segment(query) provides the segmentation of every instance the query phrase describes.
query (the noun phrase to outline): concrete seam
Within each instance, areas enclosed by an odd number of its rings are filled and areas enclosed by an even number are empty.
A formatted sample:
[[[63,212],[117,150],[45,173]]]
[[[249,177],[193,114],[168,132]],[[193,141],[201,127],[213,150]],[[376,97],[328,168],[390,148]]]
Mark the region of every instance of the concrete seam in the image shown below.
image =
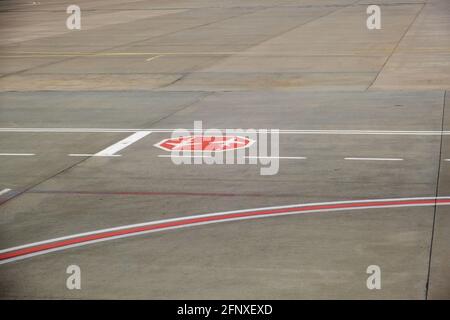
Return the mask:
[[[435,231],[435,227],[437,211],[437,203],[434,207],[432,227],[431,233],[430,246],[429,259],[428,263],[427,278],[425,289],[425,300],[428,300],[429,292],[430,280],[431,272],[432,256],[434,237]],[[436,189],[435,194],[437,198],[439,191],[439,186],[440,176],[441,164],[442,150],[443,140],[443,136],[441,133],[440,140],[440,145],[438,161],[438,168],[436,184]],[[446,101],[446,91],[444,91],[443,101],[442,118],[441,127],[443,131],[444,121]]]
[[[418,17],[421,13],[426,5],[426,3],[424,3],[410,24],[397,43],[391,52],[388,56],[373,80],[369,85],[364,91],[368,91],[374,84],[377,80],[389,61],[396,51],[410,29],[414,24]]]

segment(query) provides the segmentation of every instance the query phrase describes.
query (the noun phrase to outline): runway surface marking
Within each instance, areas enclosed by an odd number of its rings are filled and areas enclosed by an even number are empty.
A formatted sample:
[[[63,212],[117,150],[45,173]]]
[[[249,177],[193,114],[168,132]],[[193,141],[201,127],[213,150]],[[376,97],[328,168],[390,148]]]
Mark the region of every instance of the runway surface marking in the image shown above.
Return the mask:
[[[149,62],[163,56],[164,55],[158,55],[151,57],[145,60],[148,62]]]
[[[155,232],[196,226],[223,222],[291,215],[305,213],[311,213],[366,209],[412,207],[446,205],[450,205],[450,196],[444,197],[427,197],[384,199],[376,199],[330,202],[313,203],[240,210],[188,216],[169,219],[159,220],[99,230],[40,241],[0,250],[0,264],[4,264],[15,261],[43,254],[110,240],[140,235]]]
[[[319,134],[342,135],[408,135],[431,136],[450,135],[450,131],[441,131],[411,130],[407,131],[401,130],[349,130],[345,129],[323,130],[307,130],[285,129],[278,129],[280,134]],[[171,133],[180,129],[166,129],[152,128],[142,129],[136,128],[132,129],[126,128],[0,128],[0,132],[20,133],[24,132],[37,133],[134,133],[143,131],[153,133]],[[186,128],[185,130],[195,133],[196,132],[202,132],[208,130],[206,129],[202,131]],[[257,132],[262,131],[266,132],[269,129],[255,129]],[[230,129],[216,129],[224,131],[226,130],[230,131]]]
[[[288,159],[303,160],[307,159],[306,157],[302,157],[288,156],[285,157],[281,156],[277,157],[273,156],[244,156],[241,158],[250,159]],[[214,158],[213,156],[201,155],[158,155],[158,157],[165,158],[173,158],[171,157],[178,158]]]
[[[120,156],[115,154],[120,151],[143,138],[151,133],[150,131],[138,131],[124,139],[123,139],[118,142],[95,154],[89,156],[109,157]],[[89,154],[70,154],[70,156],[86,156]]]
[[[0,196],[7,193],[11,191],[11,189],[6,188],[0,191]]]
[[[45,57],[128,57],[153,56],[157,55],[162,56],[225,56],[229,55],[238,56],[254,56],[265,57],[269,56],[274,57],[352,57],[359,56],[376,58],[380,56],[368,54],[367,50],[363,50],[357,51],[356,49],[350,54],[346,53],[322,54],[303,54],[297,51],[283,51],[282,53],[270,51],[220,51],[186,52],[68,52],[48,52],[43,51],[37,52],[30,51],[14,52],[4,52],[0,57],[1,58],[22,58]],[[424,53],[435,52],[448,53],[448,49],[444,48],[415,48],[414,51]],[[399,53],[405,50],[399,49]]]
[[[269,159],[292,160],[307,160],[307,157],[297,156],[242,156],[242,158],[247,159]],[[368,161],[404,161],[404,158],[376,158],[368,157],[370,158],[362,157],[347,157],[343,160]],[[163,158],[214,158],[214,156],[206,155],[194,154],[190,155],[188,154],[184,155],[168,154],[166,155],[159,155],[156,157]],[[100,154],[76,153],[68,154],[68,156],[75,157],[120,157],[123,155],[109,154]],[[9,156],[33,156],[36,154],[1,154],[0,152],[0,156],[4,155]],[[450,161],[450,159],[444,159],[444,161]]]
[[[121,157],[121,155],[103,155],[93,154],[83,153],[77,154],[79,153],[75,153],[73,154],[68,154],[68,156],[75,157]]]
[[[346,160],[350,160],[367,161],[402,161],[405,159],[399,158],[362,158],[352,157],[343,158]]]
[[[307,157],[297,156],[242,156],[242,158],[247,159],[269,159],[292,160],[307,160]],[[368,161],[404,161],[404,158],[376,158],[354,157],[347,157],[343,160]],[[195,155],[197,154],[189,155],[173,155],[169,154],[167,155],[159,155],[156,157],[163,158],[214,158],[214,156],[204,155]],[[107,154],[104,155],[100,154],[76,153],[72,154],[68,154],[68,156],[75,157],[120,157],[123,155]],[[4,155],[11,156],[33,156],[36,154],[0,154],[0,156]],[[444,161],[450,161],[450,159],[444,159]]]

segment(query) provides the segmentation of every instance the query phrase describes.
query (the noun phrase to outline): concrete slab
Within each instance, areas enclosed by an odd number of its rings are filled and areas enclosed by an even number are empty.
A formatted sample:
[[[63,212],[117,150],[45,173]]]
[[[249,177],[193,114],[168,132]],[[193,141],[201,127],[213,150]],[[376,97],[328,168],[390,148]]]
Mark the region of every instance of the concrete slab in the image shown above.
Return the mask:
[[[448,198],[450,182],[448,171],[450,128],[448,106],[448,4],[442,0],[375,0],[382,8],[382,30],[366,29],[367,1],[343,0],[183,0],[131,1],[80,0],[85,30],[69,32],[64,26],[68,1],[45,0],[34,6],[28,1],[1,1],[0,6],[0,162],[0,299],[30,298],[247,299],[344,299],[449,299],[449,231]],[[277,175],[261,176],[261,165],[174,165],[165,150],[153,146],[179,128],[189,129],[200,119],[205,128],[281,129],[279,145],[280,157]],[[66,290],[66,267],[72,263],[82,267],[82,290]],[[366,285],[368,265],[381,266],[382,290],[369,290]],[[12,247],[23,245],[39,256],[18,256],[24,260],[6,260],[4,249],[17,253]],[[128,225],[141,223],[141,231],[151,226],[155,232],[137,235]],[[39,242],[47,239],[57,252],[39,251]],[[54,238],[67,236],[76,247],[64,247]],[[181,229],[161,230],[165,218]],[[103,241],[87,244],[84,233]],[[187,224],[187,218],[206,224],[196,226]],[[276,206],[267,210],[263,220],[260,208]],[[98,153],[104,150],[121,150],[113,154]],[[234,210],[229,214],[198,216]],[[230,221],[230,216],[251,219]],[[122,139],[142,135],[134,141]]]
[[[101,298],[197,298],[201,299],[250,298],[306,298],[397,298],[423,299],[427,270],[427,243],[423,241],[429,237],[432,209],[398,209],[387,212],[357,213],[310,216],[243,222],[237,225],[232,223],[131,239],[74,250],[65,254],[55,254],[45,257],[36,257],[33,264],[19,263],[2,266],[2,297],[17,298],[30,296],[50,298],[62,297],[79,298],[95,296]],[[75,292],[64,289],[65,269],[68,263],[79,264],[86,276],[84,289]],[[382,291],[367,290],[365,268],[373,263],[380,264],[385,273]],[[48,279],[43,287],[42,278]]]
[[[169,159],[156,157],[163,152],[152,145],[168,137],[169,133],[153,133],[141,141],[125,150],[121,158],[91,158],[40,184],[20,197],[13,199],[2,205],[2,242],[7,247],[80,232],[166,218],[180,217],[196,213],[328,200],[378,198],[422,196],[433,196],[435,189],[440,136],[327,136],[281,135],[280,155],[302,155],[309,159],[304,161],[285,161],[280,164],[280,173],[272,177],[259,176],[258,166],[175,166]],[[176,288],[180,280],[173,272],[182,270],[197,282],[191,296],[201,298],[237,296],[243,298],[252,296],[262,298],[271,295],[278,298],[348,297],[423,298],[427,279],[427,255],[434,210],[429,208],[390,211],[349,213],[341,215],[318,215],[314,217],[323,227],[318,229],[300,219],[286,218],[287,223],[294,226],[291,231],[279,227],[285,238],[295,239],[295,234],[301,234],[309,239],[290,240],[293,246],[278,247],[292,262],[282,262],[272,254],[263,271],[255,267],[271,250],[272,237],[259,239],[260,249],[239,245],[253,252],[252,259],[224,266],[218,246],[207,256],[218,263],[206,262],[198,256],[197,250],[207,250],[196,244],[208,237],[204,232],[215,232],[218,243],[229,243],[229,236],[215,231],[196,229],[188,242],[195,247],[192,257],[187,251],[169,263],[181,267],[165,269],[164,273],[152,271],[155,277],[165,276],[171,278],[164,287],[135,285],[135,276],[127,276],[120,265],[111,260],[115,265],[108,277],[119,277],[116,283],[117,288],[133,287],[138,289],[118,289],[119,295],[110,295],[108,285],[78,297],[182,297],[186,293]],[[325,129],[331,112],[338,112],[332,123],[338,128],[352,128],[355,123],[386,129],[405,130],[412,129],[437,130],[442,122],[442,94],[438,92],[420,93],[371,93],[356,94],[276,94],[224,93],[204,98],[153,125],[191,128],[193,119],[202,119],[209,125],[239,125],[245,128],[252,124],[257,128],[277,124],[285,128],[305,128],[307,124],[321,123]],[[33,94],[36,108],[47,114],[56,109],[54,124],[66,125],[73,120],[72,127],[84,122],[65,115],[79,100],[94,109],[88,114],[91,121],[101,120],[100,106],[95,103],[104,99],[99,93],[69,94],[64,108],[59,107],[66,93]],[[380,246],[378,259],[394,278],[388,281],[388,293],[374,296],[355,278],[365,279],[363,264],[375,258],[372,247]],[[275,221],[275,226],[269,220],[250,225],[257,235],[242,230],[246,224],[230,224],[222,230],[251,242],[260,232],[277,235],[276,225],[284,223]],[[354,162],[344,160],[348,156],[372,157],[377,156],[402,157],[405,161],[388,163]],[[148,248],[169,249],[151,241],[164,236],[163,243],[176,243],[180,238],[169,233],[126,242],[130,246],[137,241],[151,242]],[[341,252],[331,260],[312,259],[305,253],[319,246],[331,252]],[[349,239],[359,243],[361,254],[356,257],[344,240],[332,228],[345,228]],[[141,93],[141,104],[158,107],[158,99],[167,98],[167,93]],[[38,293],[25,291],[6,280],[4,297],[18,297]],[[39,297],[68,296],[51,280]],[[121,105],[120,99],[127,99],[129,106],[139,106],[139,97],[131,93],[118,93],[114,103]],[[236,277],[245,277],[245,289],[240,294],[233,290],[232,274]],[[76,254],[80,264],[91,261],[93,247]],[[276,105],[283,111],[284,119],[271,119],[266,115]],[[380,214],[399,220],[391,221],[392,230],[377,218]],[[10,99],[30,101],[19,93],[3,94]],[[255,296],[254,287],[260,280],[268,286]],[[142,254],[142,243],[126,249],[126,256],[137,250]],[[60,252],[55,259],[74,259],[71,252]],[[299,283],[286,286],[290,276],[300,277]],[[73,144],[79,153],[99,151],[80,147]],[[190,96],[185,93],[173,93],[174,100]],[[331,246],[324,233],[329,233],[335,246]],[[289,123],[290,115],[304,115]],[[25,147],[15,136],[11,133],[13,142]],[[409,260],[413,254],[415,262],[405,266],[404,262]],[[33,283],[33,272],[23,270]],[[299,270],[289,265],[294,261],[300,263]],[[128,125],[137,124],[137,119],[128,118]],[[162,270],[157,263],[151,263],[152,269]],[[227,276],[213,278],[219,270]],[[115,124],[120,123],[126,118],[118,116]],[[272,283],[277,283],[280,289],[274,291]],[[148,113],[139,112],[139,121]],[[201,112],[208,109],[211,119]],[[68,151],[59,146],[60,155]],[[213,105],[223,112],[214,112]],[[5,278],[13,277],[7,270]],[[321,230],[312,234],[306,230]],[[404,117],[406,107],[410,116]],[[253,119],[246,113],[253,111]],[[341,227],[339,219],[346,220]],[[368,227],[373,235],[367,236]],[[420,118],[421,127],[415,125]],[[314,276],[317,268],[322,271]],[[395,249],[391,255],[385,252]]]
[[[76,127],[80,128],[93,127],[106,128],[110,127],[114,128],[147,127],[172,114],[180,111],[191,104],[207,96],[205,93],[174,93],[169,96],[161,93],[151,92],[88,92],[81,93],[61,92],[39,92],[17,93],[13,92],[1,94],[2,108],[0,122],[1,127]],[[29,117],[22,117],[25,112]]]
[[[377,89],[442,89],[448,90],[450,88],[449,84],[450,64],[450,2],[441,0],[433,0],[426,3],[417,18],[415,23],[412,25],[373,85],[372,88]]]
[[[242,75],[238,72],[223,72],[230,70],[238,70],[241,64],[241,57],[231,57],[220,63],[202,70],[208,74],[191,74],[168,87],[173,90],[193,90],[206,87],[210,90],[249,90],[273,88],[277,90],[287,89],[296,90],[310,89],[321,90],[364,90],[371,85],[377,74],[369,65],[374,64],[375,68],[380,69],[422,7],[422,5],[411,4],[399,6],[383,6],[383,22],[386,29],[374,32],[366,28],[365,24],[366,16],[366,6],[357,6],[329,8],[321,14],[291,30],[255,46],[244,52],[248,57],[258,56],[248,62],[245,70],[246,74]],[[292,67],[292,63],[286,62],[285,56],[295,58],[299,61],[304,61],[312,67],[306,73],[292,69],[286,75],[286,69]],[[268,73],[267,66],[272,65],[284,73]],[[343,56],[354,66],[350,69],[345,67]],[[328,59],[328,68],[317,67],[324,65],[321,60]],[[273,55],[280,56],[274,65]],[[324,35],[317,42],[317,34]]]

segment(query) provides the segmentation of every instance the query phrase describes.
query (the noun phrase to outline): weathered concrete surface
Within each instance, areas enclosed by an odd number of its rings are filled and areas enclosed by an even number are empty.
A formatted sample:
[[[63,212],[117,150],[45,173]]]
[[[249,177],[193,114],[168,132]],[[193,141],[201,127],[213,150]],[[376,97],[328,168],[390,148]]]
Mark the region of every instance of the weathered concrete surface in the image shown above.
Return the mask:
[[[33,6],[27,1],[1,1],[0,6],[0,154],[30,153],[34,156],[0,155],[0,190],[13,189],[0,197],[0,249],[72,234],[156,220],[205,213],[301,203],[370,199],[450,196],[448,136],[439,134],[449,126],[449,6],[445,0],[375,0],[382,8],[382,30],[370,31],[365,27],[367,1],[343,0],[235,0],[81,1],[83,31],[68,31],[65,27],[67,1],[48,0]],[[0,297],[4,299],[25,298],[218,298],[440,299],[450,299],[449,208],[430,206],[325,212],[206,225],[93,244],[0,265]],[[154,132],[119,152],[121,157],[70,156],[74,154],[94,154],[132,134],[128,132],[91,132],[89,128],[171,129],[190,128],[201,119],[205,128],[273,128],[287,130],[386,130],[391,134],[305,134],[295,131],[280,134],[280,156],[303,157],[307,159],[281,159],[278,175],[260,176],[260,165],[174,165],[154,144],[170,136],[170,131]],[[66,267],[74,263],[82,268],[82,291],[66,290]],[[382,268],[382,290],[366,289],[366,267],[375,264]],[[1,128],[77,128],[81,132],[13,132]],[[353,161],[345,158],[394,158],[400,161]]]
[[[397,47],[376,80],[372,87],[374,89],[450,89],[450,2],[445,0],[438,0],[436,1],[429,1],[423,8],[416,20]]]
[[[57,8],[41,9],[37,15],[47,14],[53,18],[36,26],[35,16],[28,22],[26,13],[6,12],[7,22],[19,14],[19,21],[7,25],[3,50],[5,67],[0,70],[7,76],[0,79],[0,87],[6,90],[110,90],[128,89],[141,90],[161,88],[165,90],[253,90],[257,89],[284,90],[365,90],[370,87],[386,88],[398,85],[398,74],[412,68],[395,67],[395,61],[405,61],[404,57],[396,56],[405,50],[408,60],[416,44],[424,37],[428,38],[426,57],[430,62],[419,61],[420,74],[430,72],[438,84],[423,81],[411,87],[415,89],[446,87],[448,73],[445,68],[448,37],[439,30],[448,30],[446,5],[432,0],[426,5],[420,2],[382,4],[383,27],[379,31],[368,30],[365,26],[367,6],[350,1],[300,2],[286,1],[274,6],[269,2],[251,2],[244,6],[233,6],[228,2],[215,5],[177,1],[178,5],[159,6],[153,3],[149,8],[141,1],[119,6],[113,2],[109,7],[102,3],[95,7],[86,7],[86,27],[80,31],[68,32],[63,22],[65,18]],[[432,62],[443,58],[444,69]],[[430,32],[439,36],[426,37]],[[383,84],[393,77],[391,82]]]

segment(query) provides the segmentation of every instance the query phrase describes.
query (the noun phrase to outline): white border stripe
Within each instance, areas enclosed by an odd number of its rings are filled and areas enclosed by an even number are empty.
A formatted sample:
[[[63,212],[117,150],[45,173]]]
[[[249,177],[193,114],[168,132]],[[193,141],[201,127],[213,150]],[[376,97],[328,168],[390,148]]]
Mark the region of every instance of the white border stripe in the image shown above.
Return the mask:
[[[149,230],[127,234],[98,239],[75,244],[68,245],[23,255],[1,261],[0,260],[0,265],[48,253],[60,251],[75,247],[79,247],[91,244],[112,240],[147,234],[162,231],[205,225],[225,222],[234,221],[256,219],[272,217],[293,215],[303,213],[311,213],[340,211],[369,209],[388,208],[411,207],[417,207],[441,205],[450,205],[450,203],[428,203],[424,204],[402,204],[396,205],[374,206],[346,208],[321,209],[293,212],[269,214],[244,217],[239,217],[220,220],[201,222],[184,225],[162,228],[154,230]],[[105,229],[91,233],[100,233],[109,229]],[[40,243],[34,243],[22,247],[38,245]],[[0,251],[3,252],[6,250],[10,251],[14,248],[11,248]],[[165,219],[151,223],[160,223]],[[183,220],[181,219],[167,219],[170,220]],[[196,217],[201,217],[206,215],[193,216]],[[51,242],[56,241],[54,238]],[[81,233],[77,236],[83,235]],[[442,198],[448,198],[447,196]],[[437,199],[436,197],[431,199]],[[44,243],[49,241],[45,241]]]
[[[217,216],[230,214],[279,209],[287,209],[297,207],[299,208],[311,206],[358,203],[377,202],[400,201],[429,200],[439,200],[450,199],[450,195],[446,197],[427,197],[405,198],[378,199],[356,200],[328,202],[324,202],[290,205],[258,208],[220,212],[205,214],[187,216],[141,223],[103,229],[82,233],[75,234],[46,240],[22,245],[17,246],[0,250],[0,253],[4,253],[30,247],[75,238],[113,231],[152,225],[200,218]],[[389,206],[372,206],[364,207],[325,209],[319,209],[295,212],[267,214],[263,217],[286,215],[300,213],[316,212],[337,211],[362,209],[371,208],[388,208],[408,206],[434,206],[435,202],[428,204],[419,204],[415,205],[407,204],[401,204]],[[234,219],[251,219],[259,216],[252,216],[248,217],[242,217],[201,223],[206,224],[224,221],[231,221]],[[445,204],[439,203],[436,205],[447,205]],[[196,224],[190,224],[188,226],[198,225]],[[185,226],[176,226],[180,228]]]

